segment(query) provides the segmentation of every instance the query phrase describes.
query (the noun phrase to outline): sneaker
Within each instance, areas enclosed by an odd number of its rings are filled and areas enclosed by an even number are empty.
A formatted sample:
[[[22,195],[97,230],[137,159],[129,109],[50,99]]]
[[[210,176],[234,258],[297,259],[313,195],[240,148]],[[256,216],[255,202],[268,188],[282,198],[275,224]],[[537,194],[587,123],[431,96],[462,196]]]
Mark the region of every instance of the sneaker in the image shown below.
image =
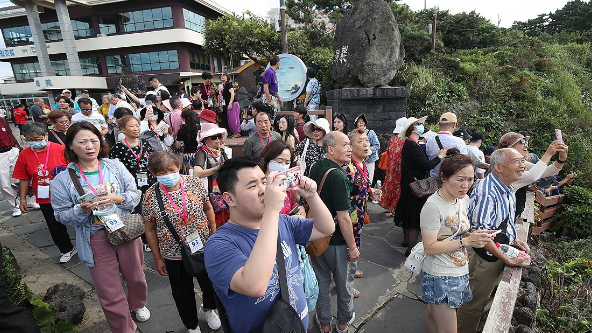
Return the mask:
[[[195,329],[188,329],[188,333],[201,333],[201,331],[198,325]]]
[[[203,309],[203,305],[199,307],[198,313],[201,315],[205,316],[207,322],[209,327],[214,330],[216,330],[221,327],[221,322],[218,316],[214,310],[212,310],[205,312]]]
[[[362,278],[364,275],[363,271],[359,270],[356,270],[354,274],[354,278]]]
[[[75,248],[70,251],[66,253],[62,253],[62,254],[60,258],[60,263],[65,263],[69,262],[72,258],[77,252],[76,248]]]
[[[40,209],[40,205],[37,203],[32,203],[28,205],[29,207],[30,208],[34,210],[38,210]]]
[[[336,332],[339,333],[347,333],[350,326],[351,326],[355,319],[355,312],[353,312],[351,320],[348,322],[348,326],[343,330],[340,330],[338,324],[336,324],[335,329]]]
[[[143,244],[144,253],[145,252],[151,252],[151,249],[148,244]]]
[[[135,311],[137,321],[142,322],[144,322],[150,319],[150,312],[145,306]]]
[[[12,215],[13,217],[17,217],[22,215],[22,213],[20,209],[20,208],[17,207],[12,209]]]

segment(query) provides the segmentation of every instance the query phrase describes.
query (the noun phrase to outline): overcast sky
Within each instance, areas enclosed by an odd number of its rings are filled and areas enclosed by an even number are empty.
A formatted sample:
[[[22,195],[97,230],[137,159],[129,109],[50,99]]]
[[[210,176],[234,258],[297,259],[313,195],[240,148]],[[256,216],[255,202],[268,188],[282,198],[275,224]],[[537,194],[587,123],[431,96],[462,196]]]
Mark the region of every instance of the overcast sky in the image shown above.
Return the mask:
[[[449,10],[454,13],[475,11],[488,19],[494,24],[498,24],[498,16],[500,26],[505,27],[511,26],[514,21],[524,21],[531,18],[535,18],[538,14],[552,12],[566,4],[569,0],[498,0],[494,1],[474,0],[402,0],[401,3],[407,4],[414,10],[424,9],[424,2],[428,8],[437,7],[442,10]],[[270,8],[275,8],[279,7],[279,0],[259,0],[255,1],[235,0],[212,0],[231,11],[241,13],[247,10],[253,12],[262,17],[266,17]],[[4,62],[0,62],[0,77],[13,75],[9,64]],[[4,47],[4,41],[0,38],[0,47]],[[0,4],[4,4],[5,0],[0,0]]]

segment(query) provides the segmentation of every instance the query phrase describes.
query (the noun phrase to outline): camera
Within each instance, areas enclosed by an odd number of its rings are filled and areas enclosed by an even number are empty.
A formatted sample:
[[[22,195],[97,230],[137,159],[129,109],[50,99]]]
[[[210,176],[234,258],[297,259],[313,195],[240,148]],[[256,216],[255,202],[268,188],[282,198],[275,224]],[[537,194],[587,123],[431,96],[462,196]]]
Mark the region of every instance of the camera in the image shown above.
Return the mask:
[[[257,109],[258,113],[262,111],[267,113],[271,117],[274,110],[271,106],[266,104],[261,101],[263,100],[256,100],[245,110],[248,117],[253,117],[253,115],[252,108],[253,108]]]

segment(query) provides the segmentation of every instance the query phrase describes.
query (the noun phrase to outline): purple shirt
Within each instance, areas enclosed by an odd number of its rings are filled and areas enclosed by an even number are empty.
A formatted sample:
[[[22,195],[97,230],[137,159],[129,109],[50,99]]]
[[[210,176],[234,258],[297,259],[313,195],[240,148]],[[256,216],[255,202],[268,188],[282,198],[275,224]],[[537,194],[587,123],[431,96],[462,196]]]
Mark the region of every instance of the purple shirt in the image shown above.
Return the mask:
[[[276,95],[278,92],[278,81],[277,76],[275,70],[272,70],[274,69],[270,67],[265,70],[263,78],[263,85],[268,84],[269,84],[268,88],[271,95]]]

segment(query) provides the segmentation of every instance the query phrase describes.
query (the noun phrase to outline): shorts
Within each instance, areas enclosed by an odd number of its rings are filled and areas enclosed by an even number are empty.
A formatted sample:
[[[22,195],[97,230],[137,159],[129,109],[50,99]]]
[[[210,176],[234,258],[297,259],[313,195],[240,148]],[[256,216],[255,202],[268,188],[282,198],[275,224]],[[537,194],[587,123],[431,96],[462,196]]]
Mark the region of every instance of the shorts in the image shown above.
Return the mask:
[[[434,276],[422,271],[422,297],[425,302],[438,305],[443,303],[448,305],[452,308],[458,308],[462,303],[471,301],[473,299],[469,284],[469,274],[461,276]]]

